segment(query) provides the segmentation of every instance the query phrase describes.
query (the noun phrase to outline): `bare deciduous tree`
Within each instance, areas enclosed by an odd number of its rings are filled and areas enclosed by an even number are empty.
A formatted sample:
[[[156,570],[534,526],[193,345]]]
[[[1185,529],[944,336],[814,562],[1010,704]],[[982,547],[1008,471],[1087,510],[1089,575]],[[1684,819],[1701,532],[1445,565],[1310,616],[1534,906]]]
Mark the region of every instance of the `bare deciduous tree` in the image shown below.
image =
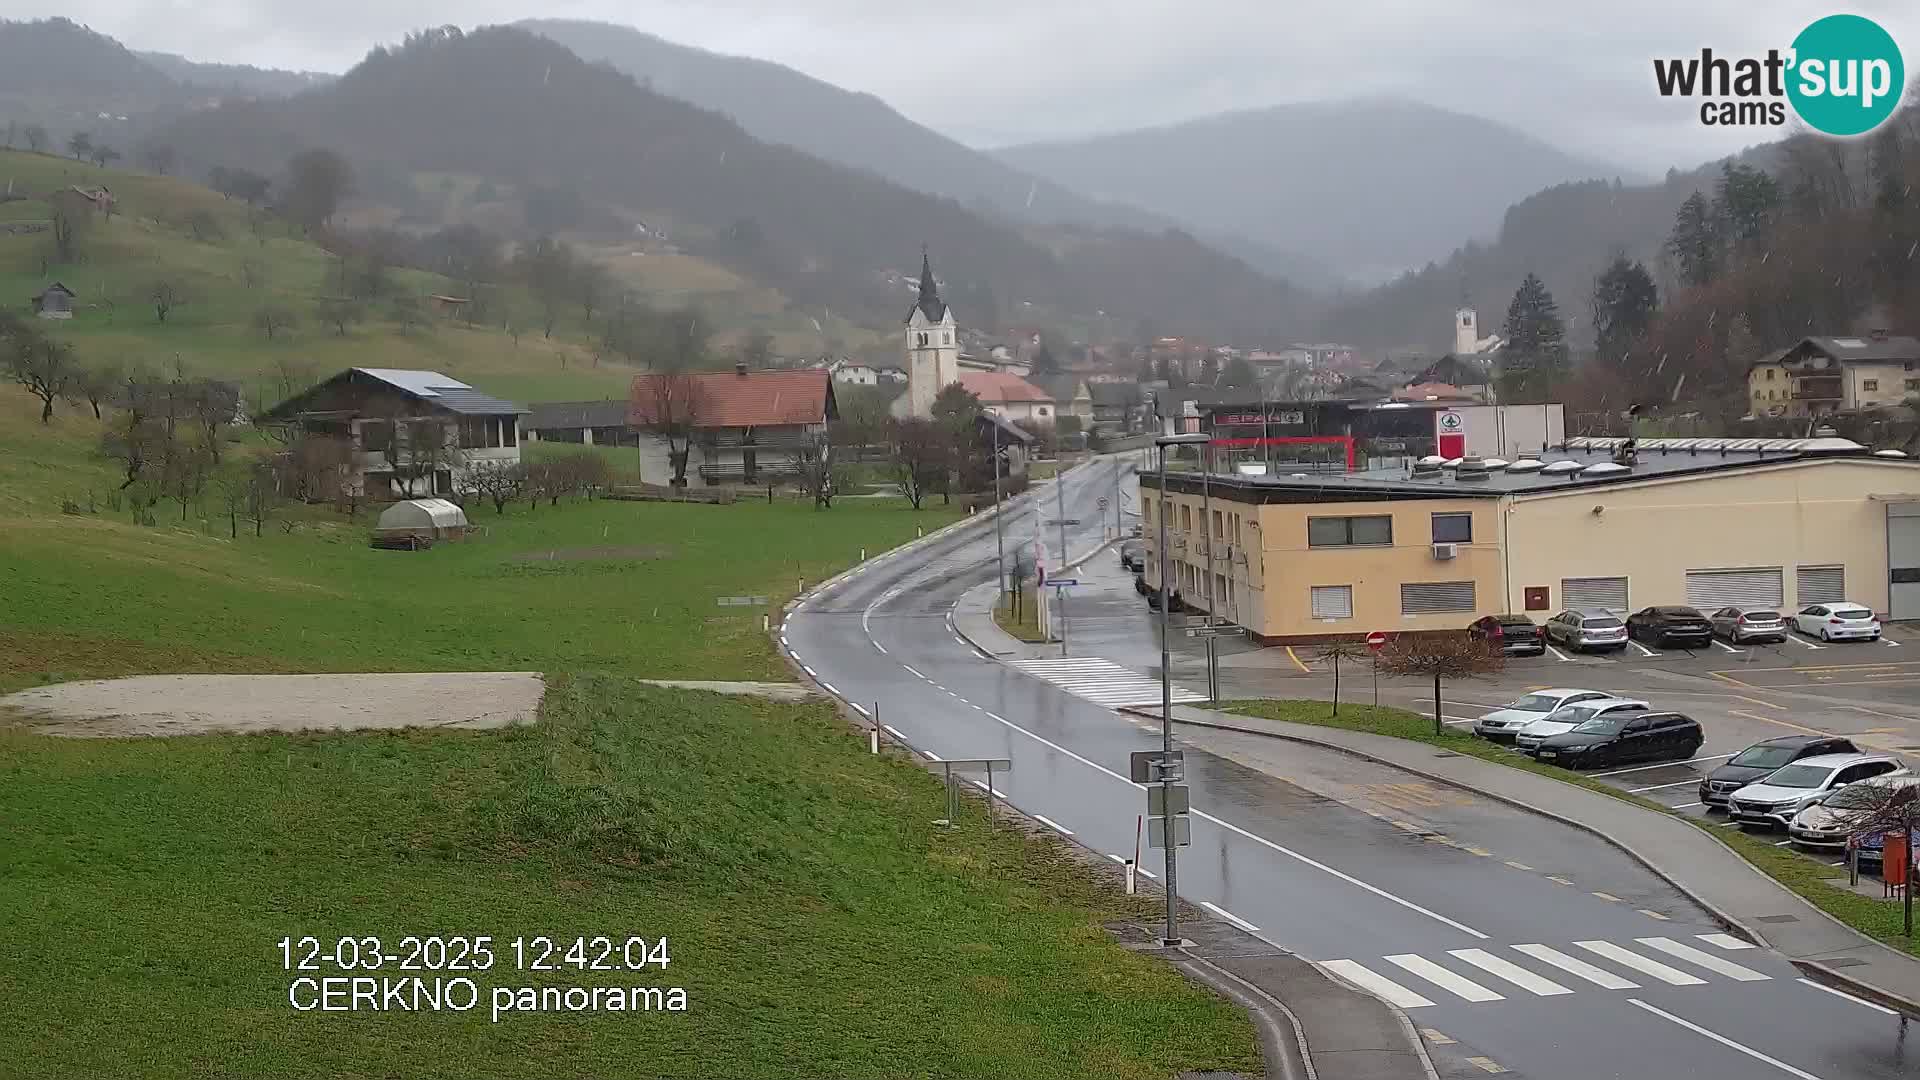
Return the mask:
[[[681,488],[688,486],[686,476],[692,440],[710,408],[704,384],[698,376],[688,371],[670,371],[637,378],[633,420],[644,429],[667,442],[673,475],[671,486]]]
[[[525,467],[518,463],[494,460],[484,460],[472,464],[462,475],[461,486],[464,492],[493,503],[497,513],[503,515],[505,506],[519,497],[527,479]]]
[[[46,128],[38,124],[29,124],[24,127],[22,134],[30,150],[37,153],[43,151],[48,144],[49,138]]]
[[[176,159],[174,148],[168,144],[153,142],[148,142],[141,147],[140,154],[142,161],[149,170],[159,175],[167,175],[173,167]]]
[[[364,315],[364,307],[354,299],[342,297],[322,298],[316,305],[316,316],[319,321],[335,328],[336,336],[345,337],[350,327],[361,321]]]
[[[73,378],[70,392],[90,405],[96,420],[103,419],[102,404],[110,402],[123,385],[124,373],[121,365],[112,360],[78,367]]]
[[[0,312],[0,361],[4,363],[8,375],[42,402],[42,424],[50,423],[54,401],[64,396],[77,371],[69,345],[51,340],[26,323]]]
[[[297,318],[291,310],[277,305],[269,304],[256,309],[252,319],[254,327],[262,332],[268,341],[272,341],[297,325]]]
[[[149,286],[148,296],[154,307],[158,323],[165,323],[173,308],[179,305],[182,301],[179,289],[170,279],[158,278]]]
[[[932,421],[922,418],[906,418],[892,425],[891,454],[892,475],[915,510],[921,509],[925,497],[938,488],[945,477],[948,459],[948,449],[942,432]]]
[[[1442,717],[1441,690],[1443,680],[1469,679],[1499,671],[1504,665],[1504,656],[1462,633],[1401,634],[1382,650],[1375,662],[1382,673],[1431,679],[1433,688],[1433,717],[1435,735],[1442,734],[1445,729]]]
[[[1337,717],[1340,700],[1340,669],[1343,661],[1355,663],[1372,658],[1371,650],[1363,643],[1350,640],[1334,640],[1318,646],[1316,650],[1318,657],[1331,663],[1333,678],[1332,716]]]
[[[812,499],[816,509],[829,509],[840,486],[830,445],[824,437],[811,438],[789,451],[801,488]]]

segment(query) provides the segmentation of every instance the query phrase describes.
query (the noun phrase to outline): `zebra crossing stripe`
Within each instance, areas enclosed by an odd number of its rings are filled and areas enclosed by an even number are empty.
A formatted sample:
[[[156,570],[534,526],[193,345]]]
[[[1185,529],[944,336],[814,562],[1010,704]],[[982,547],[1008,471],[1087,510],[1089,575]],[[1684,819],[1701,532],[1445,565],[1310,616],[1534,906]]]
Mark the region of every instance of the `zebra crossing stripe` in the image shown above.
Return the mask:
[[[1753,949],[1758,947],[1751,943],[1724,933],[1712,933],[1708,934],[1695,935],[1701,940],[1725,950],[1734,951]]]
[[[1644,957],[1610,942],[1595,940],[1574,942],[1578,947],[1675,986],[1692,985],[1703,985],[1706,981],[1692,975]]]
[[[1416,954],[1399,954],[1382,957],[1387,961],[1427,980],[1469,1001],[1478,1002],[1503,1000],[1504,996],[1436,964]]]
[[[1636,939],[1642,944],[1735,980],[1745,982],[1768,981],[1771,977],[1727,960],[1665,937],[1646,937]]]
[[[1606,970],[1542,944],[1519,944],[1512,947],[1516,950],[1605,989],[1637,989],[1640,985]]]
[[[1009,662],[1010,666],[1051,683],[1069,692],[1103,705],[1120,706],[1153,704],[1161,700],[1161,687],[1158,681],[1104,659],[1086,658],[1023,660]],[[1178,702],[1198,702],[1206,700],[1204,695],[1178,686],[1171,688],[1172,700]]]
[[[1376,995],[1394,1006],[1405,1009],[1433,1006],[1434,1002],[1404,986],[1382,976],[1350,959],[1322,961],[1319,966],[1342,979]]]
[[[1481,949],[1471,948],[1450,951],[1450,955],[1520,987],[1538,996],[1558,996],[1574,993],[1568,987],[1552,981]]]

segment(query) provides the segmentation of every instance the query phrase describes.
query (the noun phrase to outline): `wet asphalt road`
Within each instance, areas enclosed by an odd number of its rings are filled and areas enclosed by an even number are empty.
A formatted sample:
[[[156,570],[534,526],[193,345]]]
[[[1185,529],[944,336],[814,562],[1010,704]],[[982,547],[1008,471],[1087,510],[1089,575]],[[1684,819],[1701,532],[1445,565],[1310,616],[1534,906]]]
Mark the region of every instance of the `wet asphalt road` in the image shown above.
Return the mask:
[[[1179,892],[1273,941],[1402,1001],[1416,1025],[1440,1036],[1432,1052],[1449,1075],[1486,1075],[1488,1065],[1519,1075],[1560,1080],[1785,1076],[1887,1080],[1920,1074],[1920,1030],[1906,1037],[1893,1017],[1802,983],[1788,963],[1763,949],[1732,950],[1705,914],[1599,840],[1492,803],[1415,783],[1403,774],[1229,733],[1208,752],[1183,739],[1194,811],[1193,844],[1179,852]],[[950,611],[961,593],[995,574],[994,529],[982,523],[912,552],[876,561],[793,613],[782,630],[786,646],[824,685],[880,717],[904,743],[930,759],[1005,757],[1015,768],[994,783],[1014,805],[1111,858],[1131,857],[1145,793],[1126,779],[1128,752],[1159,747],[1158,729],[980,655],[954,633]],[[1092,647],[1122,637],[1158,665],[1125,593],[1096,589],[1075,615],[1074,635]],[[1108,459],[1068,474],[1066,513],[1087,523],[1070,533],[1076,554],[1099,540],[1098,496],[1113,497],[1116,463]],[[1021,509],[1006,519],[1009,537],[1032,536],[1034,513]],[[1028,498],[1054,517],[1054,494],[1045,484]],[[1116,659],[1143,673],[1142,657],[1115,648]],[[1143,867],[1158,880],[1160,853],[1143,852]],[[1087,571],[1114,560],[1102,553]]]

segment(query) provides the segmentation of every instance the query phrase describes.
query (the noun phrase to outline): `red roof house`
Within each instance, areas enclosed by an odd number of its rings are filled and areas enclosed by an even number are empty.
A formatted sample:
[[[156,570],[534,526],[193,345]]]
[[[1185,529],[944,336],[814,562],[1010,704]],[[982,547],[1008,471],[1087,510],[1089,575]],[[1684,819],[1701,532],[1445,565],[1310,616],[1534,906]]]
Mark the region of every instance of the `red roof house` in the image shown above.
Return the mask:
[[[642,436],[642,479],[660,483],[671,474],[671,443],[690,438],[689,480],[694,472],[706,484],[733,482],[757,483],[797,473],[803,457],[820,453],[826,442],[828,422],[838,416],[830,372],[824,369],[749,371],[740,365],[730,372],[653,373],[633,378],[627,417],[632,427],[655,434]],[[662,413],[691,430],[669,436],[659,432]]]

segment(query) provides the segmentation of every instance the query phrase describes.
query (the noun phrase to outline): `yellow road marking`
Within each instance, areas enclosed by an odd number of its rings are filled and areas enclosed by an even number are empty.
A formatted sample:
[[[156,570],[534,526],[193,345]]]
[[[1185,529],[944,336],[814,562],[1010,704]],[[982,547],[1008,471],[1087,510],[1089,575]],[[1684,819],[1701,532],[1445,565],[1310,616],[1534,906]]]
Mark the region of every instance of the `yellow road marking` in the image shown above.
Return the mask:
[[[1435,1029],[1427,1028],[1422,1028],[1419,1033],[1430,1042],[1437,1045],[1454,1045],[1455,1041]]]
[[[1836,671],[1865,668],[1920,667],[1920,661],[1886,662],[1869,662],[1854,663],[1832,663],[1808,665],[1759,667],[1741,667],[1741,672],[1778,671]]]
[[[1708,674],[1731,684],[1751,689],[1761,689],[1761,688],[1734,678],[1718,671],[1710,671]]]
[[[1649,909],[1637,909],[1639,913],[1660,921],[1670,921],[1669,916],[1660,913]]]
[[[1870,708],[1852,705],[1842,705],[1837,708],[1844,709],[1911,722],[1915,722],[1913,718]]]
[[[1590,894],[1609,902],[1624,902],[1621,898],[1605,892],[1595,891]]]
[[[1570,886],[1574,884],[1571,880],[1558,876],[1549,875],[1548,879],[1562,885]]]
[[[1510,867],[1524,871],[1530,871],[1534,869],[1530,866],[1516,861],[1509,860],[1505,863]]]
[[[1292,646],[1285,646],[1286,653],[1292,661],[1301,671],[1310,673],[1311,669],[1297,656]]]
[[[1463,849],[1476,856],[1483,857],[1491,857],[1493,853],[1482,848],[1471,846],[1465,846]]]
[[[1464,1060],[1488,1073],[1495,1074],[1506,1073],[1508,1070],[1491,1059],[1484,1057],[1468,1057]]]

